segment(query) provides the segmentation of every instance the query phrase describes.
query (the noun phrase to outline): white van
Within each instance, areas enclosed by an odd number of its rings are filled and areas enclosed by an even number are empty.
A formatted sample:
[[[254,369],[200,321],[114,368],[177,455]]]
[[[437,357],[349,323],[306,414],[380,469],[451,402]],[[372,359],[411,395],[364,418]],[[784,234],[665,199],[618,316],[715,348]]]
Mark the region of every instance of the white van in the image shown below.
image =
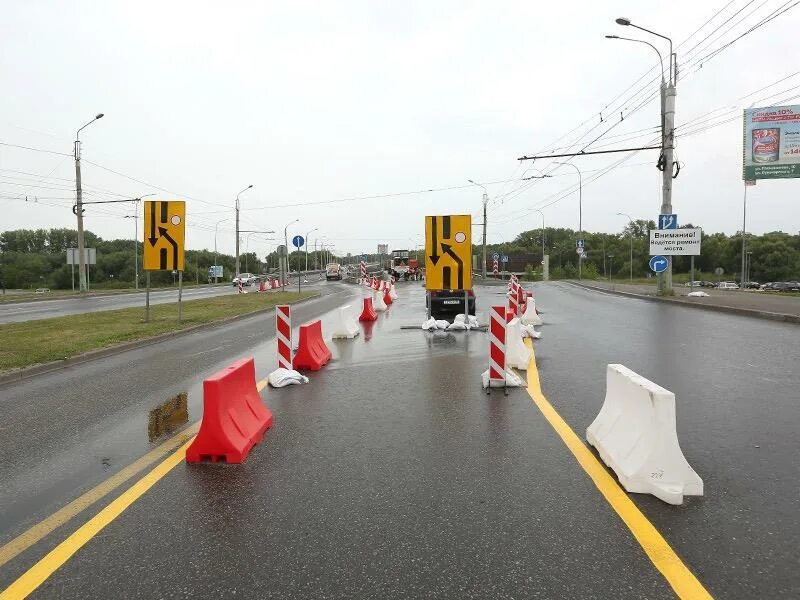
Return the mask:
[[[739,289],[739,286],[734,282],[721,282],[717,285],[717,289]]]

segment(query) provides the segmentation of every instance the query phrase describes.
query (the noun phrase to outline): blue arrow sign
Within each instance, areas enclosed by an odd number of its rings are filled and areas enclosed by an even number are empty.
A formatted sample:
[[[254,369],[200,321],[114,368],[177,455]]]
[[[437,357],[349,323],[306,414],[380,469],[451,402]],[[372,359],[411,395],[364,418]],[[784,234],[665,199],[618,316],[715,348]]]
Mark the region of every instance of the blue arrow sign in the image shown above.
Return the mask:
[[[668,267],[669,264],[667,258],[663,256],[658,255],[651,257],[649,263],[649,267],[653,272],[658,273],[664,272]]]
[[[362,254],[360,257],[360,261],[362,262],[366,262],[367,260],[367,256]]]
[[[501,262],[503,263],[507,263],[508,261],[508,256],[506,255],[502,255],[501,258]]]
[[[576,248],[583,249],[585,246],[583,238],[578,240],[576,240]]]
[[[493,260],[496,261],[500,259],[500,254],[496,252],[492,255]]]
[[[659,214],[659,229],[678,229],[678,223],[677,214]]]
[[[305,241],[303,237],[299,235],[295,235],[292,240],[292,244],[298,249],[304,245]]]

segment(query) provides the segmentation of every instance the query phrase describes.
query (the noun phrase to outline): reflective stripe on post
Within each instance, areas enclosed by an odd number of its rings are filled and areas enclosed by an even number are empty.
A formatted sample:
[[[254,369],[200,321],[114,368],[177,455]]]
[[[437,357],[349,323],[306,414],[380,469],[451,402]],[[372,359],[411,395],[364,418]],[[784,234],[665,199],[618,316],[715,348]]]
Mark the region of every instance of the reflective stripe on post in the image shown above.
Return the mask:
[[[505,316],[506,308],[503,306],[494,306],[490,308],[489,338],[490,347],[489,352],[489,381],[498,381],[505,382],[505,356],[506,322]]]
[[[293,369],[291,339],[291,307],[288,305],[278,305],[276,308],[276,334],[278,350],[278,368]]]

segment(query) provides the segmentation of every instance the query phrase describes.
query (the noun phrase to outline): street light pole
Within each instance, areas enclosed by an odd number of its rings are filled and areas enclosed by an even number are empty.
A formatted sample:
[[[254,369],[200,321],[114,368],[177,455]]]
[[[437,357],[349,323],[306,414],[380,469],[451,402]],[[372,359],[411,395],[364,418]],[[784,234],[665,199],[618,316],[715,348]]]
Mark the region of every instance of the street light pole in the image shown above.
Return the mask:
[[[630,279],[632,284],[633,276],[633,240],[634,222],[630,215],[622,212],[618,212],[617,215],[624,216],[628,218],[630,222],[630,231],[629,235],[630,243]]]
[[[486,187],[468,178],[469,182],[482,188],[484,191],[482,199],[483,215],[483,224],[482,247],[482,277],[484,281],[486,278],[487,252],[487,207],[489,198],[488,195],[488,191]]]
[[[543,213],[539,208],[535,211],[537,212],[541,215],[542,221],[542,260],[544,260],[545,250],[545,218]]]
[[[295,219],[286,225],[284,232],[285,242],[285,251],[286,275],[283,281],[283,286],[284,292],[286,287],[286,280],[290,274],[289,256],[288,243],[288,227],[293,224],[299,222],[300,219]]]
[[[235,251],[235,271],[234,276],[238,276],[240,271],[240,241],[239,237],[240,233],[240,202],[239,198],[240,194],[252,188],[254,186],[251,184],[237,194],[235,206],[235,228],[236,232]]]
[[[80,131],[87,127],[104,116],[104,113],[98,113],[95,118],[90,121],[77,130],[76,135],[76,140],[74,144],[74,153],[76,177],[76,203],[74,210],[77,217],[78,236],[79,270],[79,292],[87,291],[87,276],[85,250],[85,241],[83,221],[82,194],[81,165],[80,167],[80,142],[79,137]]]
[[[620,17],[616,19],[616,23],[623,26],[630,26],[668,41],[669,45],[669,63],[668,82],[664,82],[662,61],[661,107],[662,127],[662,154],[659,160],[658,167],[662,172],[662,197],[661,214],[672,214],[672,183],[675,176],[673,173],[674,169],[675,129],[675,110],[677,71],[677,62],[673,47],[672,40],[668,37],[634,24],[629,19]],[[672,261],[671,256],[667,256],[668,266],[662,277],[658,278],[659,292],[672,292]]]
[[[564,162],[554,162],[554,164],[569,166],[575,169],[579,177],[579,239],[583,240],[582,219],[582,172],[575,164]],[[581,254],[578,254],[578,275],[580,281],[582,278],[582,255],[585,247],[580,249],[582,250]],[[576,242],[576,249],[578,247]]]
[[[308,271],[308,257],[309,237],[311,232],[318,231],[318,228],[314,228],[308,232],[305,238],[305,268],[306,274]]]

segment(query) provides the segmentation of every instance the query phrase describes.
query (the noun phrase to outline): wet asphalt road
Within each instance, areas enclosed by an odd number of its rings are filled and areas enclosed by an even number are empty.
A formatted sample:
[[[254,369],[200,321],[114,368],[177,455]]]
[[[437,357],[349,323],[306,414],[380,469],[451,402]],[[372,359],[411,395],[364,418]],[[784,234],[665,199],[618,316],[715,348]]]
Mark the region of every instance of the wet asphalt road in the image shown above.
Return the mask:
[[[126,597],[418,597],[672,598],[671,590],[522,389],[487,397],[478,386],[487,353],[485,333],[401,331],[398,326],[421,323],[424,303],[421,287],[400,285],[401,300],[356,340],[330,342],[335,360],[306,385],[261,394],[275,415],[275,426],[242,466],[180,464],[47,580],[32,597],[102,598],[113,588]],[[679,437],[686,457],[705,482],[706,495],[674,508],[646,496],[631,496],[714,596],[734,598],[794,598],[800,594],[798,570],[798,410],[800,327],[609,296],[560,283],[534,287],[546,322],[535,352],[545,395],[581,438],[603,402],[605,364],[618,361],[677,393]],[[242,321],[217,334],[195,334],[150,347],[0,390],[0,402],[17,410],[0,439],[21,464],[1,464],[2,542],[109,474],[101,464],[125,465],[147,450],[146,412],[156,399],[183,389],[189,390],[191,420],[200,413],[200,379],[236,358],[254,353],[260,377],[273,367],[275,356],[271,322],[247,326]],[[300,320],[323,314],[323,327],[329,329],[333,307],[356,300],[360,290],[333,283],[322,288],[335,293],[297,310]],[[0,586],[5,585],[86,518],[87,514],[0,569]],[[500,296],[502,288],[478,289],[479,313]]]
[[[35,300],[24,302],[0,304],[0,324],[44,319],[93,312],[145,306],[145,294],[143,291],[120,294],[46,300]],[[182,296],[183,301],[233,294],[237,292],[231,284],[196,288],[192,287],[183,289]],[[177,289],[151,291],[150,300],[152,305],[177,302],[178,293]],[[319,279],[315,276],[309,280],[311,285],[319,285]],[[292,289],[296,288],[298,280],[294,279],[292,283]],[[257,289],[254,285],[249,291]]]

